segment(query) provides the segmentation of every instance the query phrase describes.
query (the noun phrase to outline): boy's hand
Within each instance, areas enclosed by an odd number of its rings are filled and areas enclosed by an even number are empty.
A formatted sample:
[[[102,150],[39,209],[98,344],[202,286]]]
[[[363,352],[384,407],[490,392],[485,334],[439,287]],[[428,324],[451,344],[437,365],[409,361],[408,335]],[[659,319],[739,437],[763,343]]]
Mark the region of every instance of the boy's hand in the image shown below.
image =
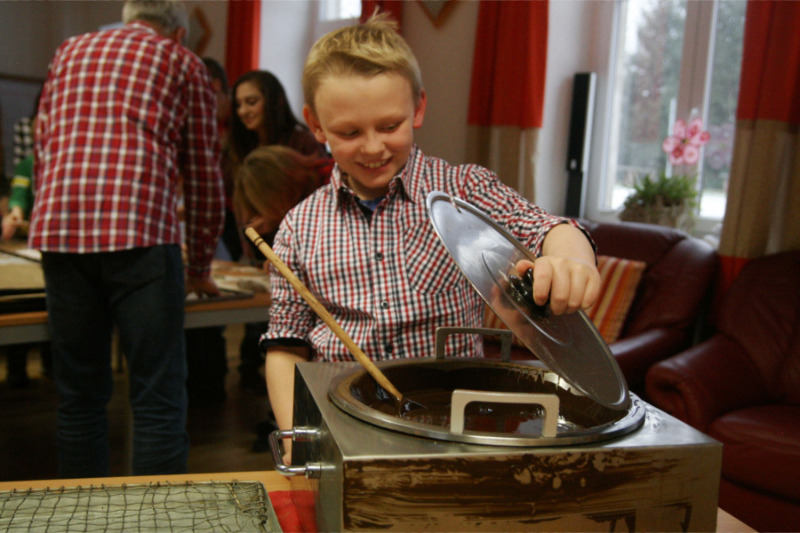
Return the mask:
[[[521,278],[528,269],[533,268],[533,290],[534,302],[538,305],[545,305],[549,301],[550,310],[555,315],[574,312],[580,309],[587,309],[594,304],[599,294],[600,284],[600,276],[595,266],[582,260],[567,257],[553,256],[542,256],[533,263],[525,259],[517,263],[516,268]]]

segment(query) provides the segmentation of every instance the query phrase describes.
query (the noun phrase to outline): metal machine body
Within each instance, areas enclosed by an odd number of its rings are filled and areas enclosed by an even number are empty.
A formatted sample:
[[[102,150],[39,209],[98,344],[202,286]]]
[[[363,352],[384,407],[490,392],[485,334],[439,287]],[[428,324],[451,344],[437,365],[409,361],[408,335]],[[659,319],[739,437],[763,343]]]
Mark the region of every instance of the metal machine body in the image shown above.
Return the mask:
[[[520,447],[489,446],[439,440],[390,431],[350,416],[329,400],[330,385],[341,372],[352,371],[358,364],[299,363],[295,378],[295,441],[293,449],[294,474],[305,473],[316,498],[316,522],[321,531],[715,531],[722,445],[644,401],[646,416],[641,428],[615,439],[570,446]]]

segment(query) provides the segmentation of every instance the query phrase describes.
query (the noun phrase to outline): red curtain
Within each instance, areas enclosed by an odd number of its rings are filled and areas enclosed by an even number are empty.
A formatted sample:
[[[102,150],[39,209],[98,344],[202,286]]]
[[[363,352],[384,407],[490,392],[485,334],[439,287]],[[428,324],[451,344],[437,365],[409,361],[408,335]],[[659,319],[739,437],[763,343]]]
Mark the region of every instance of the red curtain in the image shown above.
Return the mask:
[[[228,14],[225,58],[226,72],[231,85],[243,74],[258,68],[259,60],[260,34],[260,20],[261,0],[230,0],[228,4]]]
[[[540,128],[542,123],[546,67],[548,24],[548,2],[544,0],[503,2],[482,0],[479,11],[472,75],[468,120],[468,124],[483,126],[518,126],[522,128]]]
[[[386,12],[390,14],[398,24],[398,29],[402,30],[402,16],[404,0],[362,0],[361,4],[362,6],[360,20],[363,24],[373,13],[377,9],[382,12]]]
[[[750,259],[771,253],[800,248],[800,136],[800,30],[800,2],[788,2],[781,0],[751,0],[747,5],[742,66],[733,161],[728,186],[727,204],[720,244],[720,254],[722,258],[721,293],[725,291],[741,269]]]
[[[747,6],[742,67],[737,120],[753,120],[764,119],[785,121],[796,125],[800,124],[800,3],[781,0],[751,0]]]

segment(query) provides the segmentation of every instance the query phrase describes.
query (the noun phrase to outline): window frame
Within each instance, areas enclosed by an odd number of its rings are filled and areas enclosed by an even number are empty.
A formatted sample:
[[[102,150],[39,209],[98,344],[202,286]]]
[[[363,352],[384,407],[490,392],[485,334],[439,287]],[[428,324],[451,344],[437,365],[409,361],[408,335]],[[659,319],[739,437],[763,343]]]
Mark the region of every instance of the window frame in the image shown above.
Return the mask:
[[[586,189],[586,218],[600,221],[618,221],[618,210],[605,207],[607,196],[613,188],[613,183],[608,180],[609,160],[613,146],[620,141],[612,137],[612,122],[614,110],[619,108],[612,99],[620,93],[614,89],[619,80],[615,74],[620,60],[624,37],[622,33],[623,18],[628,0],[615,0],[608,11],[597,17],[597,35],[605,35],[607,40],[597,43],[608,51],[606,64],[599,67],[598,86],[595,105],[595,117],[591,145],[592,155],[588,175],[598,177],[583,184]],[[714,50],[713,36],[716,25],[717,3],[721,0],[687,0],[686,25],[684,31],[680,80],[676,110],[676,117],[689,117],[693,112],[707,123],[706,116],[711,86],[711,72]],[[714,232],[721,223],[721,219],[702,217],[697,213],[693,233],[701,236]]]

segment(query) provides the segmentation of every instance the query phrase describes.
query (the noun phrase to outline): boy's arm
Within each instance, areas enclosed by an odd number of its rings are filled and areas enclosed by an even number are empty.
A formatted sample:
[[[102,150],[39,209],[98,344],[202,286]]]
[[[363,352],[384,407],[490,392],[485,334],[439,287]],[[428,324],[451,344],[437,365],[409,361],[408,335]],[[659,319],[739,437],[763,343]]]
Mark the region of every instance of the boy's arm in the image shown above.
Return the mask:
[[[596,266],[596,257],[591,243],[580,230],[569,224],[561,224],[554,227],[549,231],[542,244],[542,254],[534,264],[524,260],[517,263],[517,270],[521,276],[528,268],[534,267],[534,301],[539,305],[544,305],[549,299],[551,311],[556,315],[588,308],[592,306],[599,295],[600,283],[600,276]]]
[[[268,348],[266,357],[265,370],[268,393],[271,407],[279,429],[284,430],[291,429],[293,424],[294,372],[295,363],[309,360],[311,350],[306,346],[275,346]],[[285,460],[291,457],[291,439],[284,439],[284,447],[286,452],[284,456]]]

